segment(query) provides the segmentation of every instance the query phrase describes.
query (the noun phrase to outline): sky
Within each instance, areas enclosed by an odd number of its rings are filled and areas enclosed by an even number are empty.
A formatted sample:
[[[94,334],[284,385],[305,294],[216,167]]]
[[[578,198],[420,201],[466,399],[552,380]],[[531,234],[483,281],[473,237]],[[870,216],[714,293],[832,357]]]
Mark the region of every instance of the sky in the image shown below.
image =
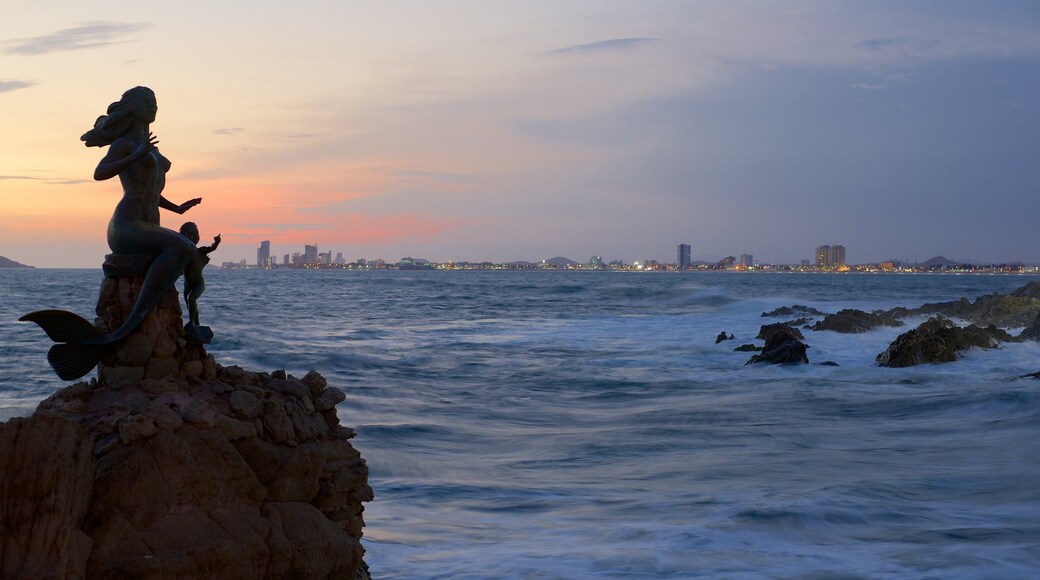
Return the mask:
[[[186,220],[197,222],[205,244],[218,232],[224,240],[213,261],[254,261],[260,240],[269,240],[277,258],[312,243],[347,258],[532,261],[555,257],[675,261],[677,243],[690,243],[693,259],[711,261],[748,252],[760,263],[798,263],[822,244],[843,244],[850,263],[932,258],[1040,262],[1036,235],[1040,197],[1040,3],[1032,1],[947,1],[439,0],[246,2],[237,0],[134,3],[43,0],[6,11],[0,26],[0,255],[38,267],[97,267],[108,251],[104,229],[122,193],[117,179],[95,182],[91,175],[104,150],[86,147],[78,139],[125,89],[144,84],[156,92],[160,112],[151,127],[172,164],[164,196],[175,203],[202,196],[203,203],[182,216],[163,211],[162,224],[175,230]]]

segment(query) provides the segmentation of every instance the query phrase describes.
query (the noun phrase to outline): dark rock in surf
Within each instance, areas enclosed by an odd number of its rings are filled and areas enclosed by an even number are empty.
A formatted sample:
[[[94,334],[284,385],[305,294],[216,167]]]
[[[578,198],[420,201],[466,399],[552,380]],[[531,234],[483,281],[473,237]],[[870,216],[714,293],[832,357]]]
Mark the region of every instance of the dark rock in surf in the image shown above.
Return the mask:
[[[760,326],[760,331],[755,338],[762,339],[769,343],[770,337],[780,332],[783,336],[790,335],[796,340],[802,340],[804,337],[801,332],[790,323],[784,322],[780,322]]]
[[[801,334],[798,330],[781,324],[771,331],[761,352],[751,357],[745,364],[758,364],[762,363],[775,364],[807,364],[809,360],[806,354],[807,346],[799,340]]]
[[[789,307],[780,307],[769,312],[765,312],[760,315],[763,317],[786,317],[799,315],[818,316],[826,314],[814,308],[802,305],[793,305]]]
[[[1008,333],[992,325],[985,328],[974,325],[962,328],[955,325],[951,320],[941,317],[933,317],[916,328],[900,335],[887,349],[876,357],[877,364],[886,367],[904,367],[922,364],[932,364],[955,361],[959,357],[959,353],[973,347],[988,349],[998,348],[1000,343],[1015,340]]]
[[[895,308],[885,313],[897,318],[903,318],[911,316],[940,314],[947,317],[956,318],[977,325],[994,325],[1004,328],[1017,328],[1030,326],[1040,314],[1040,282],[1033,281],[1005,295],[995,293],[978,297],[974,302],[964,298],[954,301],[935,303],[927,303],[916,309]]]
[[[828,315],[822,320],[812,326],[813,331],[832,331],[842,333],[860,333],[869,331],[882,326],[895,327],[903,326],[904,323],[887,314],[878,315],[855,309],[845,309],[833,314]]]
[[[723,330],[716,338],[715,345],[727,340],[733,340],[734,338],[733,334],[728,334]]]

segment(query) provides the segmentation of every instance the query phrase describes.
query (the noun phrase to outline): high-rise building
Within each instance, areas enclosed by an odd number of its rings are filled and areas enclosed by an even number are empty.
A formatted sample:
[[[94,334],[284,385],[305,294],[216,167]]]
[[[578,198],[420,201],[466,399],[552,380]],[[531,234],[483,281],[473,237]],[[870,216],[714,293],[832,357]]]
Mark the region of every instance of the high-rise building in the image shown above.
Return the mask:
[[[271,266],[270,243],[269,239],[260,243],[260,246],[257,251],[257,266],[259,267],[266,268]]]
[[[838,267],[842,267],[846,265],[845,251],[845,247],[842,245],[834,245],[831,247],[832,255],[833,266]]]
[[[816,248],[816,266],[828,268],[841,267],[845,265],[845,247],[842,245],[823,245]]]
[[[677,260],[676,264],[679,269],[686,269],[691,266],[690,251],[691,248],[689,244],[682,243],[678,245],[677,252]]]
[[[283,266],[288,267],[290,264],[290,254],[285,254],[283,257]]]
[[[318,251],[318,247],[315,243],[315,245],[305,245],[305,249],[303,257],[304,264],[316,264],[319,262]]]
[[[746,268],[751,268],[754,266],[754,262],[753,255],[749,254],[741,254],[740,259],[740,265]]]
[[[345,264],[345,260],[343,256],[342,252],[338,252],[334,261],[334,263],[338,265],[342,265]]]

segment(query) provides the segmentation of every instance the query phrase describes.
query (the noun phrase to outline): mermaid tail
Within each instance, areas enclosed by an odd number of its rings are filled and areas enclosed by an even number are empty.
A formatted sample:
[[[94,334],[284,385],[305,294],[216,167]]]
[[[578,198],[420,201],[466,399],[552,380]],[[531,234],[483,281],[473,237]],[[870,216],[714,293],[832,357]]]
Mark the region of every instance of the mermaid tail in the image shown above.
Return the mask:
[[[48,361],[58,376],[64,380],[75,380],[89,373],[128,331],[103,335],[88,321],[73,313],[60,310],[43,310],[24,315],[18,320],[34,322],[42,328],[50,338],[59,344],[52,346],[47,355]]]

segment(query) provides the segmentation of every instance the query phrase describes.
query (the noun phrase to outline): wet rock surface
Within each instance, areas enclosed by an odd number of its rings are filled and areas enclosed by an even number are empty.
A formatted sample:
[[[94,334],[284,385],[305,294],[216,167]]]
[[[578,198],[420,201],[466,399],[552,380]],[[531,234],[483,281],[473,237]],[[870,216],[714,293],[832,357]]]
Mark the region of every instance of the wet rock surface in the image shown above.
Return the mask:
[[[957,326],[949,319],[941,317],[933,317],[916,328],[901,335],[883,352],[876,357],[878,365],[888,367],[904,367],[922,364],[932,364],[956,361],[960,353],[972,347],[988,349],[998,348],[1001,341],[1009,341],[1013,338],[1006,332],[992,325],[985,328],[973,325],[962,328]]]
[[[1004,328],[1018,328],[1030,326],[1040,314],[1040,297],[1036,296],[1038,283],[1032,282],[1006,295],[994,294],[980,296],[973,302],[966,298],[955,301],[936,303],[927,303],[916,309],[896,308],[886,312],[891,316],[902,318],[910,316],[939,314],[948,317],[958,319],[981,326],[993,325]]]
[[[801,333],[796,329],[781,324],[768,326],[775,326],[768,335],[765,345],[760,353],[751,357],[745,364],[759,364],[763,363],[774,364],[805,364],[809,362],[806,352],[808,347],[800,341]]]
[[[842,333],[858,333],[867,332],[876,328],[885,326],[890,327],[897,327],[904,326],[903,322],[894,318],[888,314],[876,314],[854,309],[845,309],[833,314],[829,314],[822,320],[817,322],[811,327],[813,331],[832,331]]]
[[[761,314],[762,317],[777,317],[775,318],[797,316],[806,317],[823,316],[825,313],[814,308],[802,305],[793,305],[789,307],[785,306]]]

